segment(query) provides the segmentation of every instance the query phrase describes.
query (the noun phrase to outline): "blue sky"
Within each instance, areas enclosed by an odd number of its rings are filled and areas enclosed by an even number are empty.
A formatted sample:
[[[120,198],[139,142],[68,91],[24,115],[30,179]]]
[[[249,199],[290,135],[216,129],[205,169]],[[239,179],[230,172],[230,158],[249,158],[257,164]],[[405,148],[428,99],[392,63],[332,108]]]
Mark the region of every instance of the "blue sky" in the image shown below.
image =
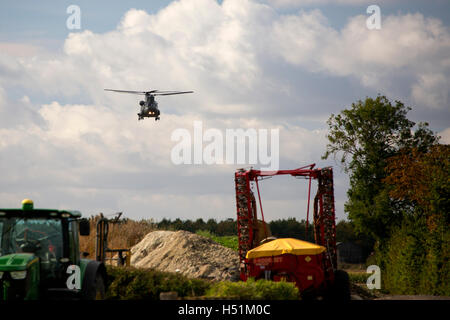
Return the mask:
[[[182,128],[192,131],[194,121],[202,121],[206,129],[251,128],[280,130],[280,168],[294,168],[315,162],[319,166],[334,165],[336,177],[336,203],[338,219],[343,219],[348,179],[335,161],[319,159],[325,149],[326,121],[331,113],[337,113],[357,100],[382,93],[392,100],[399,99],[414,108],[409,115],[412,120],[429,122],[431,128],[442,136],[444,143],[450,143],[450,56],[449,1],[412,1],[318,0],[226,0],[134,1],[38,1],[0,2],[0,169],[3,175],[0,191],[0,207],[15,207],[26,197],[33,198],[39,207],[80,209],[85,215],[122,211],[131,218],[215,218],[219,220],[235,216],[233,173],[238,166],[213,165],[177,166],[170,162],[170,153],[175,143],[170,138],[174,130]],[[292,217],[304,218],[306,202],[306,182],[280,177],[262,185],[264,212],[269,219]],[[134,90],[194,90],[196,94],[180,97],[160,97],[162,121],[136,121],[137,97],[103,92],[106,87]],[[381,30],[367,30],[367,7],[372,4],[380,5],[382,26]],[[81,30],[66,29],[67,7],[74,4],[81,8]]]

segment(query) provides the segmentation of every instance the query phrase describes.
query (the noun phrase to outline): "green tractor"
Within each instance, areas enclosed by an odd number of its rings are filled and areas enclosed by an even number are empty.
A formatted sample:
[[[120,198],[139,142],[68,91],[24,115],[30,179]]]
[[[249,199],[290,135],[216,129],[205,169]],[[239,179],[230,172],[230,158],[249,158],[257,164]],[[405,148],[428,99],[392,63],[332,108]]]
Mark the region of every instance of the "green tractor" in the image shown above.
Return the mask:
[[[73,211],[46,209],[34,209],[32,200],[25,199],[22,203],[22,209],[0,209],[0,300],[72,299],[104,299],[106,280],[106,269],[103,263],[98,261],[80,258],[79,245],[79,234],[86,237],[90,232],[89,220],[81,218],[81,212]]]

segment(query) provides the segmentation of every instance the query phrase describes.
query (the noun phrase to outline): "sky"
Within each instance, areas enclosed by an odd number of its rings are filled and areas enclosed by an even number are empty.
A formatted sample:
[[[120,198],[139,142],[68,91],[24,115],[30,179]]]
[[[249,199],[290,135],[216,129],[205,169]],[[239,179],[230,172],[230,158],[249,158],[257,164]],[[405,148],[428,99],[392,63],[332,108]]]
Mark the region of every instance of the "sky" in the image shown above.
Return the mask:
[[[177,143],[171,139],[174,131],[184,129],[193,134],[195,121],[201,121],[204,129],[216,129],[223,133],[228,129],[279,129],[280,169],[291,169],[314,163],[319,167],[334,166],[336,211],[338,220],[345,219],[344,205],[349,184],[347,175],[333,158],[321,160],[326,148],[327,119],[361,99],[385,94],[391,101],[400,100],[412,108],[407,117],[416,122],[428,122],[431,129],[442,137],[441,142],[450,143],[450,3],[446,1],[287,0],[71,1],[25,1],[0,2],[0,168],[2,175],[0,186],[0,207],[19,207],[23,198],[33,199],[37,208],[78,209],[86,216],[119,212],[132,219],[235,219],[234,171],[242,164],[174,164],[170,154]],[[274,177],[260,183],[265,219],[271,220],[293,217],[306,219],[307,181],[286,177]],[[104,92],[104,88],[131,90],[194,90],[193,94],[158,98],[162,121],[137,120],[139,96]],[[380,29],[369,29],[366,23],[373,13],[366,11],[371,4],[380,8]],[[66,12],[72,4],[80,9],[80,29],[67,28],[72,12]]]

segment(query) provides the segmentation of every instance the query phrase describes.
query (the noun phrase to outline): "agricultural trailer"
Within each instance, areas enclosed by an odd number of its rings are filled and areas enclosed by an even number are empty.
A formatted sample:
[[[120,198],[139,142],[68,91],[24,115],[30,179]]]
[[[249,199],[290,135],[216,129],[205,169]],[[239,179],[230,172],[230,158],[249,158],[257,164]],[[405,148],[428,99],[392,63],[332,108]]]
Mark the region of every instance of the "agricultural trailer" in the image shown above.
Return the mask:
[[[299,289],[303,298],[314,298],[320,296],[324,298],[350,300],[350,287],[348,274],[344,271],[337,269],[337,261],[335,215],[333,179],[333,171],[331,167],[321,168],[315,168],[315,163],[307,166],[291,170],[265,171],[250,169],[238,169],[235,173],[235,184],[240,266],[240,280],[245,281],[249,278],[294,282]],[[313,179],[318,181],[317,193],[314,199],[313,224],[314,244],[298,239],[276,239],[270,236],[270,230],[264,219],[259,183],[263,179],[278,175],[288,175],[298,178],[304,178],[309,181],[306,221],[306,234],[308,234],[310,200],[311,192],[311,183]],[[258,217],[257,202],[253,192],[256,186],[259,207],[261,212],[261,221]]]

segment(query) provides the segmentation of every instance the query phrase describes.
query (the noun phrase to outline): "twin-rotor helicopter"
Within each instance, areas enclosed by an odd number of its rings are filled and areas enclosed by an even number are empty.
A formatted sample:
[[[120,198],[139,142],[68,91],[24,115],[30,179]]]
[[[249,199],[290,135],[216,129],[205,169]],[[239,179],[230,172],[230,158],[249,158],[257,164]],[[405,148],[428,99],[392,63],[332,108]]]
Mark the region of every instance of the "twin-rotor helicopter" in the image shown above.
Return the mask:
[[[155,99],[155,96],[160,96],[173,95],[193,93],[193,91],[162,91],[158,90],[144,91],[128,91],[124,90],[104,89],[106,91],[110,91],[122,93],[127,93],[141,95],[145,95],[145,101],[139,101],[140,108],[140,112],[136,115],[138,115],[138,120],[141,120],[147,117],[150,118],[155,118],[155,121],[160,120],[160,111],[158,108],[158,104]]]

